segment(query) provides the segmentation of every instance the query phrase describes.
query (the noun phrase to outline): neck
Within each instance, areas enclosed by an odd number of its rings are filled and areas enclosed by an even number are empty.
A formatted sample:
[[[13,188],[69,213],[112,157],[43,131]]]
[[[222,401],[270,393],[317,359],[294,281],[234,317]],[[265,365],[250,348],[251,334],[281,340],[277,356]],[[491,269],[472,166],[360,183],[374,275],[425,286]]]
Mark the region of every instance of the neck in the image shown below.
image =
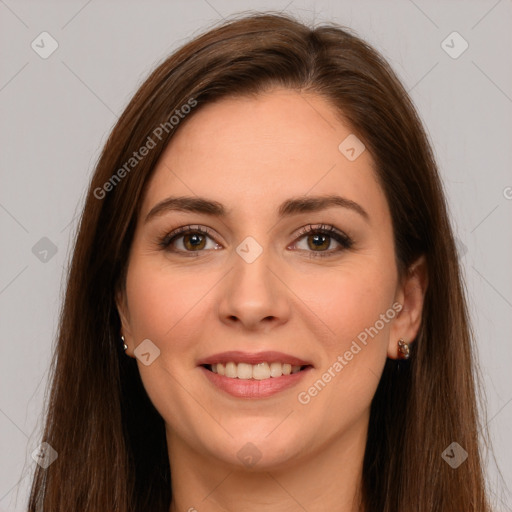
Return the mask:
[[[218,512],[222,511],[255,512],[263,509],[273,512],[295,512],[302,509],[311,512],[360,512],[359,504],[363,462],[368,425],[366,417],[366,423],[344,432],[342,437],[329,441],[323,448],[278,466],[258,468],[257,464],[250,469],[230,464],[199,451],[171,432],[166,433],[172,479],[172,500],[170,512]]]

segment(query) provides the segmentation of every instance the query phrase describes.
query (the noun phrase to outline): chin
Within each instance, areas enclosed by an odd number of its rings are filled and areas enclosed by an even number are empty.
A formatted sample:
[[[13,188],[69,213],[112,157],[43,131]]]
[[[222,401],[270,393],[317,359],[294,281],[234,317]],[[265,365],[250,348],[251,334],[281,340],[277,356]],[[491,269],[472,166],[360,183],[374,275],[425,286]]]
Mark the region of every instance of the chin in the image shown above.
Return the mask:
[[[268,429],[265,422],[265,428],[257,427],[250,430],[231,432],[234,438],[228,437],[224,443],[217,443],[211,446],[211,437],[209,441],[211,455],[229,465],[237,468],[252,471],[264,471],[284,469],[294,464],[298,457],[303,454],[305,449],[304,436],[286,429],[278,433],[276,427],[279,423],[273,422],[272,428]]]

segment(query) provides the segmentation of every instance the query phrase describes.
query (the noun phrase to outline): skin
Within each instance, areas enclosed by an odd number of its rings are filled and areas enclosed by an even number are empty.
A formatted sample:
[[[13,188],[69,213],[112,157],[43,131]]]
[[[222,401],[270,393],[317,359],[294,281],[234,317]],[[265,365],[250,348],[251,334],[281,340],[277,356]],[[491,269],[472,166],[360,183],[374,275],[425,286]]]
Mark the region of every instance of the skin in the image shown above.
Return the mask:
[[[151,339],[161,353],[148,367],[137,360],[142,380],[152,402],[165,420],[173,493],[172,511],[270,510],[275,511],[356,511],[371,404],[387,357],[397,359],[397,342],[401,337],[410,342],[418,332],[427,280],[424,258],[420,258],[405,279],[397,274],[389,206],[376,177],[371,156],[367,149],[352,163],[337,148],[352,130],[336,116],[333,107],[321,96],[276,88],[256,97],[231,98],[210,104],[192,115],[176,134],[159,161],[145,194],[129,257],[126,292],[117,292],[117,304],[130,357],[143,339]],[[197,366],[198,359],[228,350],[258,351],[279,350],[311,362],[315,368],[296,386],[264,399],[232,398],[212,385]],[[360,334],[395,304],[400,303],[404,309],[375,335],[308,404],[299,403],[297,395],[315,383]],[[369,215],[368,221],[351,209],[336,207],[279,219],[276,210],[283,201],[294,196],[328,195],[336,193],[358,203]],[[199,195],[223,203],[230,212],[226,218],[172,210],[143,223],[152,206],[171,195]],[[210,227],[213,234],[196,258],[161,248],[157,241],[178,227],[191,224]],[[308,257],[319,250],[310,242],[314,234],[295,236],[301,227],[325,223],[351,236],[355,244],[346,250],[332,237],[326,244],[329,257]],[[264,249],[261,255],[249,265],[235,249],[249,235]],[[236,453],[250,441],[262,458],[250,468],[239,459]],[[175,250],[194,252],[181,235],[174,243]]]

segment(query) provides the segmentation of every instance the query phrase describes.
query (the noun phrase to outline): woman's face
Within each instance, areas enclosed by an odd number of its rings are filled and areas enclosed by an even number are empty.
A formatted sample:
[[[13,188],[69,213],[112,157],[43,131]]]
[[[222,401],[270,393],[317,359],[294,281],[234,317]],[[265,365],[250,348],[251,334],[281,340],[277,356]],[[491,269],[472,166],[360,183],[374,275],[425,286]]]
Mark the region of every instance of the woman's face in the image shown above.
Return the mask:
[[[125,295],[117,295],[129,356],[136,357],[141,377],[151,401],[165,420],[170,451],[184,451],[229,464],[275,468],[305,460],[338,443],[365,437],[371,403],[387,357],[396,357],[397,339],[415,337],[417,325],[406,310],[398,314],[406,296],[397,276],[390,211],[374,171],[371,156],[351,134],[351,129],[336,117],[332,106],[321,97],[280,89],[259,96],[223,100],[206,106],[188,119],[162,155],[145,194],[129,258]],[[193,211],[200,198],[216,205]],[[166,202],[170,198],[190,198],[179,207]],[[177,229],[189,226],[190,232],[173,234]],[[329,196],[339,196],[338,201],[322,202]]]

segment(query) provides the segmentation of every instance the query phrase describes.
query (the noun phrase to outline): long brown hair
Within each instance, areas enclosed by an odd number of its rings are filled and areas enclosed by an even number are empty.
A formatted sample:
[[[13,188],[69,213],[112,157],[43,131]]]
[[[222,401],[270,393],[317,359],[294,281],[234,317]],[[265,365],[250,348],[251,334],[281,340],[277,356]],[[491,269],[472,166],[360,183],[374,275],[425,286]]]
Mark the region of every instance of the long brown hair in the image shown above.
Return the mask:
[[[62,511],[168,511],[171,498],[171,479],[163,420],[144,391],[135,360],[124,355],[120,338],[120,322],[115,303],[115,292],[124,286],[127,259],[144,190],[161,153],[175,132],[206,103],[230,96],[256,94],[277,86],[315,93],[327,99],[369,149],[391,210],[398,270],[402,276],[417,256],[426,255],[429,276],[421,327],[407,362],[388,359],[372,404],[363,473],[363,506],[367,512],[489,512],[479,442],[480,428],[478,408],[479,372],[476,364],[463,284],[442,186],[429,142],[410,98],[385,60],[370,46],[347,29],[329,23],[312,29],[288,16],[262,12],[232,19],[189,42],[159,65],[138,90],[114,128],[97,163],[81,217],[68,278],[52,372],[51,387],[43,439],[58,452],[58,459],[46,469],[36,467],[28,510]],[[467,459],[455,469],[441,455],[454,441],[468,453]],[[150,144],[148,137],[155,143],[136,164],[130,160],[139,149]],[[179,122],[169,120],[178,111]]]

